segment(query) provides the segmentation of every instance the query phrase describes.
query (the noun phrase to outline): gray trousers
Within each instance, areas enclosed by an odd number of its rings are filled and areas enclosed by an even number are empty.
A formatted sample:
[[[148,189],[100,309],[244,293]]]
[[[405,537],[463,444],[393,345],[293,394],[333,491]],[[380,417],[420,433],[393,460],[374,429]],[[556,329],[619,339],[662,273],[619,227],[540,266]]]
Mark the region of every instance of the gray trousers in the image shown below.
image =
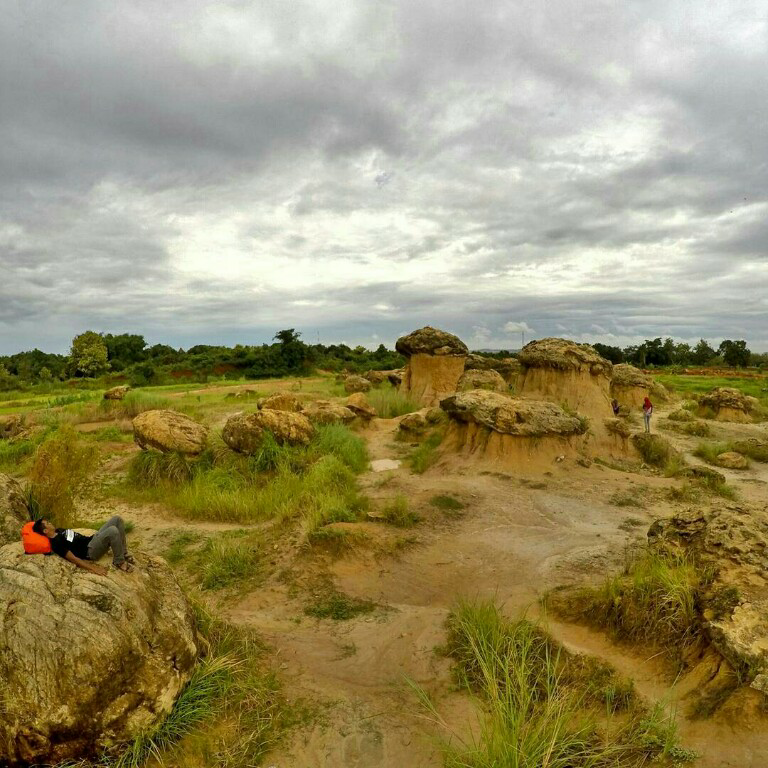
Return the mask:
[[[127,549],[123,519],[119,516],[113,516],[105,523],[93,537],[88,546],[88,558],[93,561],[100,559],[110,548],[112,551],[114,564],[119,565],[124,562]]]

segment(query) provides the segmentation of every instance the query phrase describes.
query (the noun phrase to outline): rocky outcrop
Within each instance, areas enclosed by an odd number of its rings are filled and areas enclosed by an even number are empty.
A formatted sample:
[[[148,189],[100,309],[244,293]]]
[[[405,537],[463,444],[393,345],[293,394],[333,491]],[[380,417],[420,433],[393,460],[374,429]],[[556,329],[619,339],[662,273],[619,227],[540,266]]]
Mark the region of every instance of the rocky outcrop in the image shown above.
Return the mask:
[[[164,452],[178,452],[189,455],[197,455],[204,450],[208,435],[208,428],[183,414],[172,410],[152,410],[141,413],[133,419],[134,440],[143,449],[151,448]]]
[[[527,344],[518,356],[523,369],[519,378],[518,392],[521,396],[546,400],[565,405],[571,409],[594,419],[597,424],[601,424],[603,419],[612,416],[609,393],[612,368],[612,364],[600,356],[593,347],[558,338],[547,338]]]
[[[405,369],[399,369],[389,373],[387,378],[390,384],[395,387],[401,387],[403,377],[405,373]]]
[[[460,378],[457,384],[457,391],[467,391],[477,389],[483,389],[503,393],[509,391],[509,386],[502,376],[495,370],[487,370],[471,369],[465,371]]]
[[[222,438],[231,449],[237,452],[252,455],[260,450],[267,432],[271,433],[279,444],[298,445],[305,445],[309,443],[314,434],[314,428],[305,414],[267,409],[263,409],[254,413],[246,414],[235,414],[228,419],[222,430]]]
[[[515,385],[518,377],[521,371],[521,363],[515,358],[506,358],[498,359],[475,354],[471,354],[467,356],[465,363],[465,371],[475,370],[482,371],[487,371],[492,370],[498,372],[509,387]]]
[[[0,719],[0,764],[19,765],[55,763],[100,755],[152,728],[166,716],[190,675],[198,653],[190,608],[169,567],[161,559],[139,556],[140,573],[110,578],[88,574],[56,556],[24,555],[20,542],[0,547],[0,680],[3,684],[3,713]]]
[[[405,414],[400,420],[398,424],[398,430],[402,433],[410,435],[418,435],[424,432],[428,427],[428,423],[424,415],[418,412]]]
[[[707,417],[710,411],[714,413],[714,418],[719,421],[725,421],[741,423],[747,423],[752,421],[751,414],[753,407],[751,400],[738,389],[727,387],[718,387],[707,393],[702,395],[699,399],[700,415]]]
[[[344,388],[346,393],[359,393],[368,392],[371,388],[371,382],[367,379],[361,376],[351,375],[344,380]]]
[[[709,568],[715,575],[713,581],[705,586],[700,602],[701,617],[707,638],[717,650],[753,687],[766,691],[768,668],[768,585],[764,577],[768,569],[768,512],[763,508],[730,503],[723,503],[708,509],[691,509],[654,523],[648,533],[649,544],[664,551],[682,551],[694,559],[700,569]]]
[[[735,451],[727,451],[717,455],[716,460],[715,460],[718,466],[728,469],[740,470],[748,468],[749,464],[745,456]]]
[[[267,409],[294,412],[301,412],[303,409],[303,404],[295,395],[288,393],[275,393],[267,397],[259,400],[257,404],[260,409]]]
[[[16,437],[22,433],[25,429],[23,416],[14,414],[8,415],[0,415],[0,439],[10,439]]]
[[[443,398],[457,391],[458,380],[463,374],[468,350],[465,344],[456,336],[447,332],[427,326],[400,338],[396,344],[397,351],[409,358],[401,384],[400,391],[423,405],[435,405]]]
[[[376,410],[369,403],[364,393],[354,393],[347,398],[345,402],[345,407],[354,413],[355,416],[364,420],[369,420],[377,416]]]
[[[610,393],[619,403],[634,411],[640,410],[645,397],[650,395],[653,384],[652,378],[644,372],[629,364],[619,364],[613,366]]]
[[[457,394],[442,400],[440,406],[450,418],[460,422],[477,424],[498,433],[507,435],[539,437],[549,435],[567,436],[581,434],[585,431],[586,425],[578,418],[568,414],[558,405],[543,401],[522,399],[483,390],[476,390]]]
[[[0,473],[0,546],[12,542],[19,541],[21,528],[30,518],[22,487],[17,481],[8,475]]]
[[[388,380],[388,376],[395,371],[391,371],[369,370],[363,374],[363,378],[364,378],[374,385],[378,385],[383,383]]]
[[[130,386],[126,385],[121,385],[112,388],[104,392],[103,399],[110,400],[123,400],[127,394],[130,390]]]
[[[326,400],[321,400],[304,407],[303,413],[312,423],[321,425],[330,424],[346,424],[352,422],[356,415],[348,408],[344,406],[336,404]]]

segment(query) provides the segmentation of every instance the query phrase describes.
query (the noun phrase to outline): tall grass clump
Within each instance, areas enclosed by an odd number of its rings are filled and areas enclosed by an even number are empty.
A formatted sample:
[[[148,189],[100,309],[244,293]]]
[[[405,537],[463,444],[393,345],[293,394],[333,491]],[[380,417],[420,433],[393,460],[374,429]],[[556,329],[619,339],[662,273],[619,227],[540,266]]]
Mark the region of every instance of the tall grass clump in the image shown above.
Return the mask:
[[[65,426],[55,432],[44,442],[37,447],[29,474],[30,485],[29,494],[32,510],[36,515],[48,518],[59,527],[66,527],[72,525],[74,512],[74,499],[98,464],[98,449],[93,444],[80,440],[73,427]]]
[[[368,402],[373,407],[380,418],[388,419],[404,415],[419,410],[422,406],[417,402],[413,400],[393,386],[387,383],[378,388],[372,389],[367,395]]]
[[[193,470],[191,463],[181,452],[163,452],[151,449],[141,451],[134,456],[129,466],[128,473],[129,482],[138,487],[148,487],[153,488],[163,485],[177,485],[187,482],[192,478]]]
[[[368,468],[370,459],[365,441],[346,427],[342,425],[332,425],[318,426],[316,436],[311,445],[310,449],[311,453],[317,456],[333,455],[342,461],[352,471],[358,473],[362,472]]]
[[[768,463],[768,442],[762,442],[756,439],[746,439],[748,440],[736,441],[732,444],[732,450],[738,451],[752,460],[763,463]]]
[[[228,533],[225,537],[210,539],[201,549],[198,556],[201,573],[200,586],[205,590],[214,590],[226,588],[235,584],[254,579],[260,575],[262,566],[262,555],[255,541],[247,537],[234,537]]]
[[[443,438],[443,431],[435,431],[426,438],[423,443],[414,450],[409,459],[412,471],[418,474],[422,474],[428,469],[436,463],[439,457],[438,450]]]
[[[0,440],[0,469],[18,469],[24,461],[34,454],[38,446],[50,437],[55,430],[57,426],[51,426],[40,432],[35,432],[29,437],[18,437],[4,440]]]
[[[732,444],[727,442],[703,442],[698,444],[693,453],[696,456],[711,464],[717,465],[717,457],[722,453],[735,450]]]
[[[589,662],[560,648],[538,625],[525,619],[509,622],[494,603],[486,601],[460,603],[449,615],[447,651],[455,660],[459,682],[482,701],[486,714],[472,743],[457,746],[455,738],[445,746],[445,765],[451,768],[609,768],[627,768],[670,758],[680,761],[693,759],[694,755],[677,747],[674,725],[660,708],[647,709],[634,695],[630,684],[621,680],[608,666]],[[440,715],[422,692],[422,700],[440,723]],[[621,712],[620,718],[612,719],[615,712]]]

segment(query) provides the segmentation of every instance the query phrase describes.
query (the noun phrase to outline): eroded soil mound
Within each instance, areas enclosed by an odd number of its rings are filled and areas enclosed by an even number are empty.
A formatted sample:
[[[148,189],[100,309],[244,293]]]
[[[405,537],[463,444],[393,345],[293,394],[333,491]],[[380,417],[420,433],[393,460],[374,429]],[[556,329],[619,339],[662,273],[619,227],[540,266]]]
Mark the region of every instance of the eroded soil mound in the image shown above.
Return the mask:
[[[610,390],[612,395],[620,404],[637,411],[641,408],[644,398],[650,395],[653,384],[652,378],[637,368],[628,364],[613,365],[613,371]]]
[[[718,387],[700,397],[699,402],[700,409],[706,414],[707,408],[713,411],[716,419],[720,421],[726,421],[746,423],[752,420],[750,415],[753,405],[753,400],[745,395],[738,389],[727,387]]]

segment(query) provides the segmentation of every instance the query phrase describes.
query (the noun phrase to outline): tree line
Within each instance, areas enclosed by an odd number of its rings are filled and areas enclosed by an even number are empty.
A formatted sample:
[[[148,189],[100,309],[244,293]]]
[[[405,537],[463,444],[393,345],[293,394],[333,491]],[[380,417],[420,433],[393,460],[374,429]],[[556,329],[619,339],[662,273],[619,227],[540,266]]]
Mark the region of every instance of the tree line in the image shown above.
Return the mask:
[[[750,351],[745,340],[723,340],[716,350],[705,340],[701,338],[695,346],[676,342],[671,338],[663,339],[658,337],[652,340],[646,340],[641,344],[622,348],[597,343],[593,345],[600,355],[614,363],[628,363],[638,367],[693,366],[701,367],[712,366],[740,367],[755,366],[762,367],[768,365],[768,354],[757,354]]]

